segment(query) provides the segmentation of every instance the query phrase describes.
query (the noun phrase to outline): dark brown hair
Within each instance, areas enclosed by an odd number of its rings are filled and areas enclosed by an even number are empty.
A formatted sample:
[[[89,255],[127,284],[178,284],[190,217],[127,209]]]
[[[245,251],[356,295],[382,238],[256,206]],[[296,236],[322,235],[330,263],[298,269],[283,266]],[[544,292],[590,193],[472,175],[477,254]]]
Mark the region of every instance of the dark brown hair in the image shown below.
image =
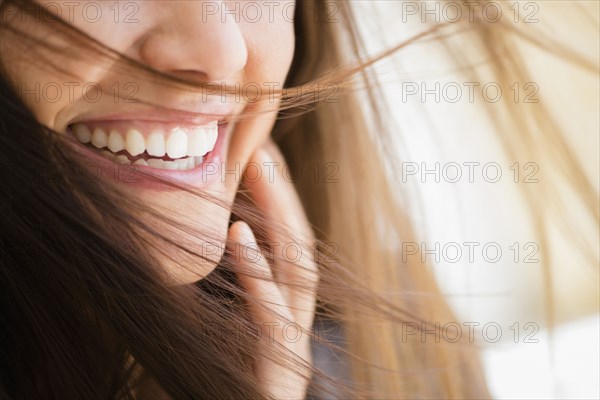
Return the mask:
[[[179,246],[189,258],[176,261],[180,264],[207,257],[156,228],[157,221],[195,236],[199,242],[215,240],[209,232],[188,232],[189,227],[177,227],[159,211],[134,199],[118,186],[99,184],[78,173],[85,161],[67,146],[69,139],[39,124],[3,71],[0,77],[0,169],[3,179],[0,191],[0,320],[0,397],[14,399],[134,398],[135,388],[152,379],[173,399],[198,399],[265,398],[252,371],[257,355],[257,334],[245,308],[253,300],[237,285],[230,253],[221,260],[211,260],[218,268],[196,285],[171,286],[146,247]],[[398,340],[403,322],[434,330],[436,321],[455,321],[424,263],[407,264],[373,240],[379,206],[397,210],[389,217],[395,225],[404,225],[405,241],[413,237],[407,218],[396,203],[383,200],[392,198],[385,173],[373,173],[380,178],[366,179],[357,165],[354,171],[345,171],[346,182],[334,187],[299,179],[296,185],[321,245],[316,257],[321,273],[317,319],[333,319],[346,328],[343,346],[328,343],[328,337],[307,332],[315,341],[333,348],[354,368],[352,383],[336,381],[315,367],[309,395],[346,398],[419,397],[489,398],[473,343],[420,343],[417,337],[401,344]],[[361,116],[347,113],[360,108],[352,90],[345,91],[336,104],[314,104],[314,97],[298,97],[293,90],[283,90],[281,118],[272,132],[287,159],[307,169],[315,160],[341,161],[345,145],[328,136],[323,120],[335,121],[340,129],[365,133],[367,124]],[[351,79],[360,75],[374,98],[374,87],[365,69],[378,60],[428,35],[434,36],[440,25],[366,62],[333,71],[329,69],[343,59],[344,42],[358,55],[360,48],[357,38],[323,22],[307,18],[307,9],[327,10],[325,2],[301,1],[295,10],[296,53],[285,87],[289,89],[330,82],[352,89]],[[71,49],[52,48],[3,22],[0,32],[3,36],[35,50],[33,62],[42,62],[63,73],[58,57],[94,54],[124,61],[124,71],[138,71],[140,79],[156,79],[194,91],[207,87],[164,74],[118,54],[64,22],[53,20],[57,33],[66,35],[73,44]],[[391,271],[406,278],[395,287],[429,295],[393,301],[378,292],[376,279]],[[352,197],[341,198],[338,193],[363,193],[371,207],[349,225],[338,216],[360,206]],[[243,219],[260,232],[261,213],[236,201],[231,220]],[[354,20],[349,7],[338,1],[342,22],[349,33]],[[362,134],[353,145],[367,148],[366,141],[374,141],[373,149],[384,148],[386,143]],[[31,13],[32,2],[3,1],[1,12],[11,5]],[[386,337],[381,341],[395,347],[368,345],[369,337]],[[189,193],[220,202],[204,193],[181,187]],[[343,229],[357,233],[342,244]],[[381,275],[369,274],[368,263],[374,263]],[[331,254],[329,243],[340,245],[339,253]],[[303,363],[287,353],[288,362]],[[339,207],[337,215],[329,208]]]

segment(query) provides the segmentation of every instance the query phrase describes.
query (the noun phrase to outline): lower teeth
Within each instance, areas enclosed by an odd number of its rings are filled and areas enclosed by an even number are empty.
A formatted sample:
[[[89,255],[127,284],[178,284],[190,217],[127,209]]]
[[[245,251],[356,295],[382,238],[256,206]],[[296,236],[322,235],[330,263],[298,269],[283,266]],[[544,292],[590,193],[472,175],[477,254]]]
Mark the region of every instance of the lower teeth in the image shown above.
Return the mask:
[[[146,160],[142,159],[139,159],[133,162],[125,155],[116,155],[113,153],[105,150],[100,153],[106,157],[118,163],[123,164],[146,166],[158,169],[175,170],[189,170],[197,167],[202,164],[204,157],[188,157],[179,159],[172,161],[168,161],[156,158],[151,158]]]

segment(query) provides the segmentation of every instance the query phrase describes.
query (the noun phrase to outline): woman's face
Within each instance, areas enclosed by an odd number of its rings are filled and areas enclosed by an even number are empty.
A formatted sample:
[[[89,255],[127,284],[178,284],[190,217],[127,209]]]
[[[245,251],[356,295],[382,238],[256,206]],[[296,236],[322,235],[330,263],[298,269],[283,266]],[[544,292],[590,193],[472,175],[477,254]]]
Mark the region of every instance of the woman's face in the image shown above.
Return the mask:
[[[31,54],[1,43],[3,62],[11,80],[41,123],[59,132],[77,137],[81,143],[78,147],[88,158],[87,175],[102,185],[109,179],[125,186],[130,193],[162,209],[181,222],[212,233],[211,237],[222,244],[216,246],[183,236],[178,238],[212,260],[188,270],[165,259],[165,267],[179,283],[194,282],[208,274],[222,255],[231,206],[244,168],[252,154],[269,136],[276,114],[272,112],[222,125],[218,122],[230,116],[267,107],[276,111],[277,102],[268,92],[282,88],[292,60],[294,49],[294,1],[272,2],[162,0],[82,2],[42,0],[38,2],[49,11],[111,48],[163,72],[198,81],[235,86],[243,90],[241,96],[210,96],[165,86],[124,69],[122,63],[101,58],[95,60],[85,56],[55,60],[60,67],[75,75],[70,77],[28,59]],[[42,15],[24,15],[8,10],[5,20],[57,46],[74,46],[52,34],[52,24],[41,24]],[[229,209],[186,193],[151,184],[138,173],[144,170],[202,189],[224,201]],[[257,88],[264,97],[260,103],[251,101]],[[134,97],[156,105],[135,102]],[[177,258],[176,249],[166,250]]]

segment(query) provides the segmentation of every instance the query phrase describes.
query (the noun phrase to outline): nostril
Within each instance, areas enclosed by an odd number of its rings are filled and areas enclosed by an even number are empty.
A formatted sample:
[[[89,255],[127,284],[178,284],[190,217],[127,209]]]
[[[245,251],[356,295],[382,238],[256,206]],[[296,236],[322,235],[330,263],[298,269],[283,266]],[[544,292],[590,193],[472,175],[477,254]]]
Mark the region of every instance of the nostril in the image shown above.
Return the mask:
[[[194,70],[185,70],[179,69],[177,70],[166,71],[168,74],[185,81],[189,81],[200,84],[209,82],[209,76],[203,72]]]
[[[234,23],[224,22],[211,18],[204,22],[198,20],[191,11],[184,13],[182,8],[177,14],[177,19],[164,18],[164,26],[158,26],[153,28],[145,34],[136,47],[141,61],[160,71],[196,81],[216,81],[230,79],[239,75],[245,68],[248,57],[248,48],[238,25]]]

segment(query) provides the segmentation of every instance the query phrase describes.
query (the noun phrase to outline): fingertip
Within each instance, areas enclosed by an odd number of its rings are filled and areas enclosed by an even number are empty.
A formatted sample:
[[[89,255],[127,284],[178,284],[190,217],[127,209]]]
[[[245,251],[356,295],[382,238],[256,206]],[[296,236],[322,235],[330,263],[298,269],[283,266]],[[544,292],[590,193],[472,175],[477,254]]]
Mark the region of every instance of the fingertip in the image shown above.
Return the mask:
[[[229,250],[231,254],[232,259],[236,261],[238,272],[238,276],[242,283],[248,283],[247,279],[272,279],[268,265],[265,258],[260,249],[250,226],[246,222],[240,221],[236,221],[230,228]]]
[[[251,229],[247,223],[243,221],[237,221],[230,226],[229,235],[233,241],[238,242],[250,243],[255,241],[255,239]]]

